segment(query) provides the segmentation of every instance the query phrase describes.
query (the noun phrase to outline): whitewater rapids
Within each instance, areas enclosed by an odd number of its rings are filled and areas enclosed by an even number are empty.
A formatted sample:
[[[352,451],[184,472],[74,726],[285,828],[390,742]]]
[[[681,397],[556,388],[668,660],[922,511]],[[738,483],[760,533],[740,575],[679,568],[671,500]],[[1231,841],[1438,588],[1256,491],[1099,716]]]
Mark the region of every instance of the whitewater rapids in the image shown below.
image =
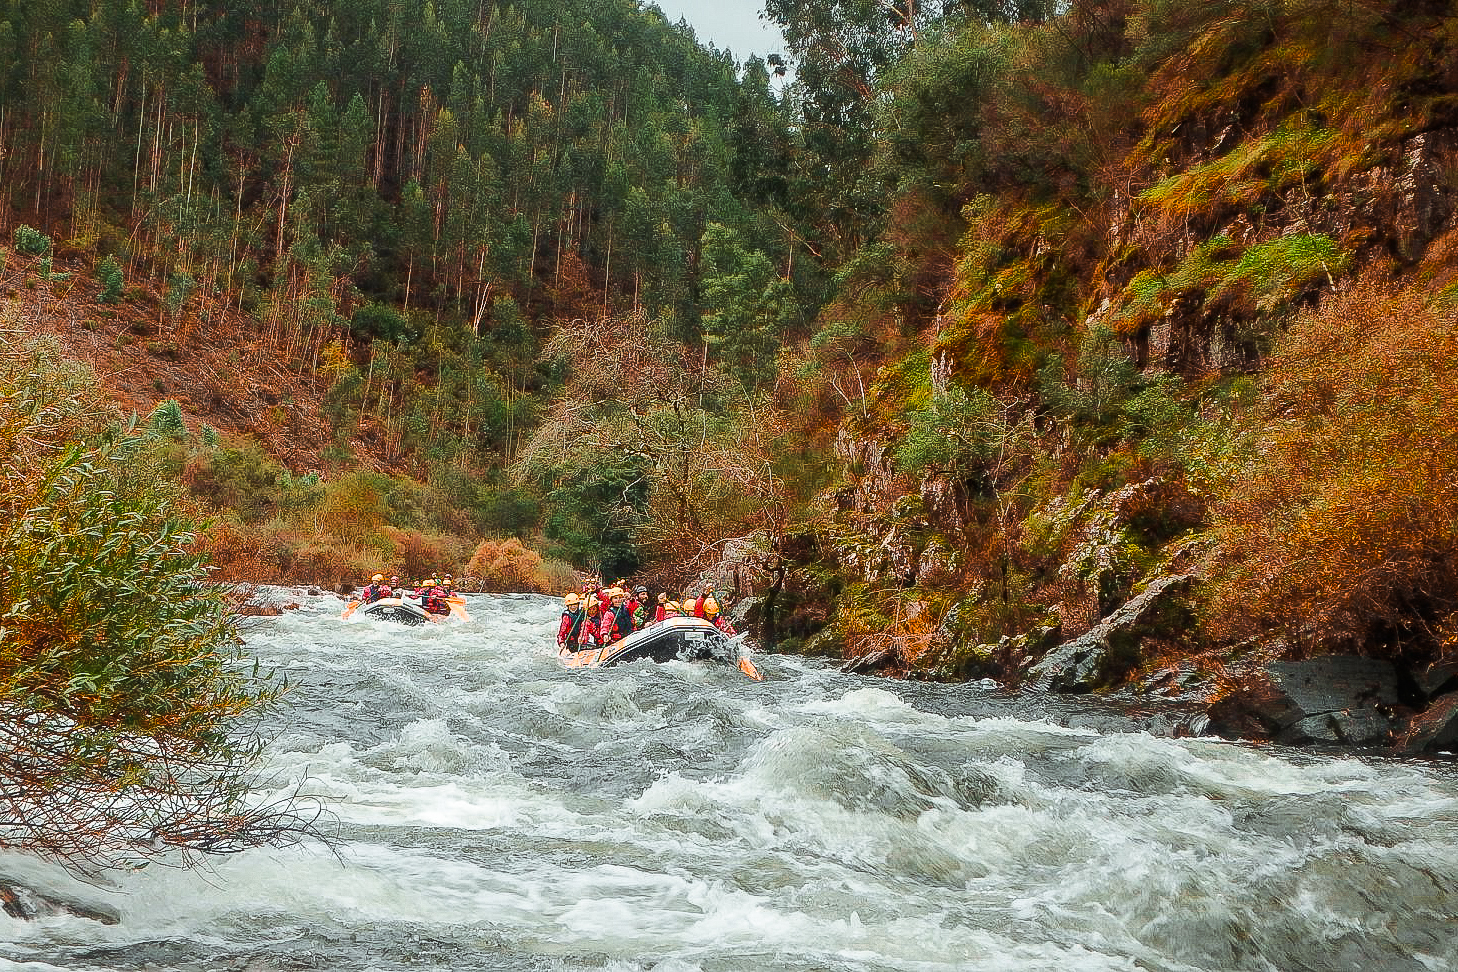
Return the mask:
[[[364,619],[341,622],[337,598],[295,594],[303,608],[249,625],[248,649],[295,683],[278,718],[265,772],[282,792],[297,781],[328,806],[330,843],[243,852],[196,872],[156,866],[74,889],[121,912],[115,926],[63,915],[25,922],[0,914],[0,968],[34,970],[651,970],[1172,970],[1441,970],[1458,968],[1458,765],[1156,737],[1117,716],[1011,699],[990,688],[899,683],[847,676],[812,660],[756,655],[768,681],[756,684],[723,665],[670,663],[568,673],[554,657],[555,601],[532,596],[470,597],[470,624],[410,628]],[[0,872],[72,880],[9,853]]]

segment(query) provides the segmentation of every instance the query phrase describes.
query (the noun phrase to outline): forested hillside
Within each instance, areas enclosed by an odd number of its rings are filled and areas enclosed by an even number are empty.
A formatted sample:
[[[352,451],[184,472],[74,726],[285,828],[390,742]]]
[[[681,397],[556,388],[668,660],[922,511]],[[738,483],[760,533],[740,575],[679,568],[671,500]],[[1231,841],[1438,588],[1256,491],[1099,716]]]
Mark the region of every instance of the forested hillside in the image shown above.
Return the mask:
[[[768,0],[787,47],[741,64],[631,0],[151,3],[0,1],[0,217],[9,243],[4,319],[87,348],[134,402],[153,386],[167,462],[200,505],[226,511],[207,542],[230,575],[337,582],[386,562],[408,571],[499,560],[506,536],[579,569],[640,573],[677,586],[708,570],[753,608],[758,634],[785,649],[867,658],[890,671],[1020,680],[1053,647],[1084,635],[1147,590],[1160,595],[1144,629],[1086,682],[1095,687],[1182,665],[1216,677],[1241,657],[1349,650],[1429,661],[1450,656],[1458,633],[1453,239],[1458,141],[1458,16],[1451,3],[1384,0],[982,0],[952,3]],[[522,551],[513,570],[548,585],[554,569]],[[175,375],[205,359],[206,380]]]
[[[229,434],[179,443],[176,465],[203,502],[229,511],[217,552],[245,572],[335,581],[411,550],[410,571],[461,558],[461,536],[536,532],[545,516],[553,551],[588,566],[603,558],[596,520],[614,494],[585,474],[633,480],[625,455],[587,454],[507,480],[506,474],[571,364],[611,373],[618,365],[585,345],[554,361],[541,356],[556,323],[616,316],[651,320],[655,331],[757,387],[772,371],[774,348],[805,320],[821,287],[818,268],[786,216],[764,201],[783,192],[790,113],[771,93],[766,67],[698,46],[690,30],[628,0],[511,5],[410,3],[6,3],[0,13],[0,211],[17,259],[7,280],[11,316],[89,346],[109,374],[153,373],[156,401],[180,395],[184,420],[195,433],[203,421]],[[319,510],[350,522],[345,535],[321,535],[304,524]],[[608,569],[635,568],[640,558],[629,548]],[[70,312],[55,299],[102,301]]]

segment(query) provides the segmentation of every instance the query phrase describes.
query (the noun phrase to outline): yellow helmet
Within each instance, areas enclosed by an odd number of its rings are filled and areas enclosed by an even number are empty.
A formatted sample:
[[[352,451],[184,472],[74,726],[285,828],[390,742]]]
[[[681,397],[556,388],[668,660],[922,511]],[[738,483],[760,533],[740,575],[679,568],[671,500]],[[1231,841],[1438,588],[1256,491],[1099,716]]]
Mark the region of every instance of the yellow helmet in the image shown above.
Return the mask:
[[[709,597],[705,601],[703,606],[706,617],[713,617],[719,613],[719,606],[717,602],[713,597]]]
[[[372,575],[371,580],[372,583],[380,583],[384,581],[384,577],[381,573],[376,573]]]
[[[570,608],[578,606],[580,602],[580,598],[578,594],[574,592],[570,592],[564,597],[564,605]]]
[[[669,612],[681,613],[681,608],[679,602],[675,601],[668,601],[664,609]]]

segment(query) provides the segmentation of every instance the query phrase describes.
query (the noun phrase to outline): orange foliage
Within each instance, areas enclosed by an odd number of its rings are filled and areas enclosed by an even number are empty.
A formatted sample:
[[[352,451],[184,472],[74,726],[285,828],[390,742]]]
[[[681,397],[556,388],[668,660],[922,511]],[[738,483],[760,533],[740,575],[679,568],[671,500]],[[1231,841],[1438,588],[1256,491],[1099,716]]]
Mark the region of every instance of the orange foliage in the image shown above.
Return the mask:
[[[1216,511],[1225,564],[1216,584],[1210,619],[1217,634],[1241,635],[1258,626],[1284,629],[1301,644],[1322,649],[1343,645],[1373,652],[1430,655],[1449,649],[1458,620],[1458,327],[1458,309],[1428,301],[1419,293],[1367,284],[1332,298],[1297,323],[1272,357],[1252,449]]]
[[[479,544],[470,560],[466,573],[473,588],[482,590],[539,593],[548,591],[550,587],[542,556],[525,547],[516,537],[500,541],[486,540]]]

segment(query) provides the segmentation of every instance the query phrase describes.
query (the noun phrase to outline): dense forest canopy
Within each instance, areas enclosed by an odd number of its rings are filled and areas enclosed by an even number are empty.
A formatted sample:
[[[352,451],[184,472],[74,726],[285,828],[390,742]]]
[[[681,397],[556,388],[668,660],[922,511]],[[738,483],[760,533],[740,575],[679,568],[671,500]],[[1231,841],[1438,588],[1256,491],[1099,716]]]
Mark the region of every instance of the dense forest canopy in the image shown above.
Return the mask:
[[[635,0],[390,0],[232,3],[0,0],[0,216],[38,290],[94,277],[102,322],[164,360],[199,342],[216,346],[214,408],[233,377],[273,361],[289,389],[224,439],[183,428],[170,461],[199,501],[230,512],[213,539],[228,569],[343,577],[383,560],[413,566],[467,559],[476,539],[520,535],[579,568],[685,575],[748,543],[773,577],[805,588],[785,633],[793,641],[829,625],[843,641],[961,609],[953,640],[991,644],[1037,625],[1106,614],[1182,549],[1213,577],[1253,556],[1227,518],[1279,431],[1264,396],[1292,386],[1262,369],[1290,367],[1287,332],[1353,285],[1443,288],[1440,254],[1454,206],[1450,179],[1455,20],[1450,3],[1383,0],[957,0],[768,0],[786,48],[739,63]],[[1405,596],[1423,631],[1447,630],[1447,572],[1435,570]],[[320,436],[306,463],[277,464],[280,437]],[[1160,515],[1126,516],[1114,498],[1138,486]],[[1345,609],[1333,637],[1378,637]],[[307,431],[287,411],[306,397],[323,425]],[[1401,606],[1383,605],[1382,637],[1405,631]],[[1325,499],[1313,482],[1282,521]],[[797,556],[834,569],[793,576]],[[963,675],[983,662],[943,659]]]

